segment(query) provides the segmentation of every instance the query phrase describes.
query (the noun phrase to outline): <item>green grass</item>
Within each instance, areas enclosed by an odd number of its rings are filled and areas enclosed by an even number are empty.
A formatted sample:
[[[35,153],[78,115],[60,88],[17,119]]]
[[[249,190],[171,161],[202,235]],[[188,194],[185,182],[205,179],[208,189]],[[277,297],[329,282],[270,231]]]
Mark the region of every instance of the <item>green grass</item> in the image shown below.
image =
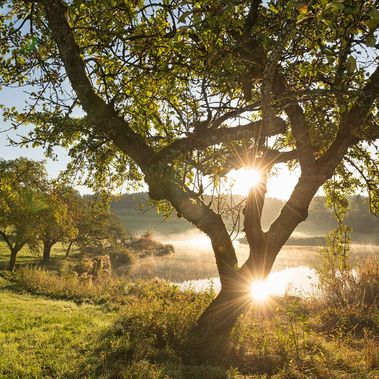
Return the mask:
[[[79,306],[72,302],[62,301],[55,301],[24,294],[19,294],[3,291],[0,295],[1,310],[0,315],[0,377],[10,378],[45,377],[57,378],[62,377],[79,377],[91,372],[91,367],[96,358],[94,353],[100,340],[101,335],[110,325],[114,316],[94,306],[86,305]]]
[[[36,264],[40,263],[42,259],[42,246],[39,254],[32,254],[26,246],[18,252],[16,262],[16,267],[22,267],[27,265]],[[58,266],[62,259],[65,255],[66,251],[66,246],[60,243],[58,243],[52,247],[51,256],[51,260],[49,264],[50,268],[54,269]],[[8,268],[10,256],[10,252],[5,242],[0,240],[0,270],[5,270]],[[73,248],[70,253],[70,257],[77,257],[77,251]]]
[[[188,332],[199,315],[213,297],[212,293],[197,294],[192,291],[181,292],[175,287],[163,281],[115,282],[69,282],[68,277],[38,269],[26,269],[14,274],[4,274],[0,279],[0,378],[144,378],[199,378],[210,379],[240,377],[261,378],[376,378],[379,374],[379,349],[377,337],[379,330],[379,312],[377,307],[345,307],[292,297],[271,300],[264,305],[252,305],[250,310],[240,319],[231,337],[232,349],[229,355],[201,365],[184,361],[182,357],[193,355],[194,351],[186,347]],[[51,298],[75,299],[75,301],[55,300]]]

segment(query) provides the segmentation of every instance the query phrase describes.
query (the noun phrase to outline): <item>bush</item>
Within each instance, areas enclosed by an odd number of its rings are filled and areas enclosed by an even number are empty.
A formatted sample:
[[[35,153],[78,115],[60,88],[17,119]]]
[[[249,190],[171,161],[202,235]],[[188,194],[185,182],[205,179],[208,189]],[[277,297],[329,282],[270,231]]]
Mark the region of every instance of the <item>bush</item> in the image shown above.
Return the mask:
[[[155,255],[159,256],[163,256],[170,255],[174,254],[175,251],[173,245],[169,244],[167,244],[158,248]]]
[[[133,251],[131,249],[122,247],[115,247],[109,254],[112,267],[118,267],[122,265],[131,265],[135,260],[135,255]]]
[[[173,245],[167,244],[167,245],[155,240],[153,240],[151,232],[147,232],[138,238],[134,238],[125,245],[128,248],[132,249],[139,258],[143,258],[151,256],[161,256],[170,255],[175,252]]]
[[[101,256],[97,256],[90,258],[86,257],[81,260],[73,267],[74,271],[78,273],[80,277],[84,278],[88,278],[95,279],[101,277],[109,276],[111,273],[111,263],[109,255],[103,255]]]

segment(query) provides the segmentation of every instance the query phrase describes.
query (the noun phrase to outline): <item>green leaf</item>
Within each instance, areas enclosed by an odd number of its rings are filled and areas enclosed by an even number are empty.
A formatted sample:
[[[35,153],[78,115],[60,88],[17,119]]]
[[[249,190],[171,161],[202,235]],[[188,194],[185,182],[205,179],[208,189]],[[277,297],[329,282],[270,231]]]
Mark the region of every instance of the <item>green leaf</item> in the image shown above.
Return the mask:
[[[375,47],[376,45],[376,39],[374,35],[372,34],[366,38],[364,42],[365,44],[366,45],[370,47]]]
[[[356,60],[353,56],[349,56],[347,60],[347,72],[351,74],[352,73],[356,70]]]
[[[187,17],[191,15],[192,13],[191,11],[187,11],[183,13],[182,13],[178,19],[179,24],[180,23],[184,23]]]

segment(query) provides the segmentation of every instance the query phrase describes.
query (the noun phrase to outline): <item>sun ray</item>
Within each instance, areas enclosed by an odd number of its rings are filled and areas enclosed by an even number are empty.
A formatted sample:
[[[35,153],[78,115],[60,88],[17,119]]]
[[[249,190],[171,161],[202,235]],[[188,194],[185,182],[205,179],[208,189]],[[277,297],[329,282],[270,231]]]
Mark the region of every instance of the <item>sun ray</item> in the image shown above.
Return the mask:
[[[257,169],[251,168],[243,168],[238,170],[232,170],[228,176],[231,181],[233,192],[247,196],[251,188],[257,186],[261,182],[262,178],[261,172]]]

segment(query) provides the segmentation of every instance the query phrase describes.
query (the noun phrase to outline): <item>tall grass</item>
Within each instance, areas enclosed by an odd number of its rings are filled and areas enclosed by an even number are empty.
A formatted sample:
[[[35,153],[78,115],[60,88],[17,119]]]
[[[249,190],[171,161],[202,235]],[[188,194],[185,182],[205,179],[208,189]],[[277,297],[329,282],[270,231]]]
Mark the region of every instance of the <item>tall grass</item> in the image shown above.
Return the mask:
[[[112,325],[99,336],[92,352],[88,353],[86,370],[91,370],[87,377],[102,378],[228,378],[248,376],[254,378],[264,377],[287,378],[328,378],[351,377],[374,378],[379,366],[377,344],[375,338],[378,322],[366,312],[366,323],[359,333],[338,333],[346,325],[346,320],[351,320],[351,305],[334,307],[331,303],[312,299],[306,300],[291,296],[273,299],[265,304],[259,305],[252,303],[251,308],[239,321],[232,334],[229,354],[212,363],[197,365],[189,363],[182,358],[197,354],[188,347],[186,340],[195,321],[214,296],[212,292],[196,293],[192,291],[181,291],[175,286],[160,280],[129,282],[105,277],[89,281],[74,275],[52,273],[42,269],[24,268],[14,274],[19,288],[56,299],[72,299],[78,302],[89,302],[102,305],[99,309],[112,313]],[[362,281],[372,276],[371,269],[361,272]],[[85,377],[86,371],[81,371],[77,377]]]
[[[327,304],[337,306],[341,308],[351,306],[362,308],[377,308],[379,305],[379,257],[364,259],[354,270],[353,268],[326,270],[327,271],[318,270],[320,281],[320,288],[322,297]]]

